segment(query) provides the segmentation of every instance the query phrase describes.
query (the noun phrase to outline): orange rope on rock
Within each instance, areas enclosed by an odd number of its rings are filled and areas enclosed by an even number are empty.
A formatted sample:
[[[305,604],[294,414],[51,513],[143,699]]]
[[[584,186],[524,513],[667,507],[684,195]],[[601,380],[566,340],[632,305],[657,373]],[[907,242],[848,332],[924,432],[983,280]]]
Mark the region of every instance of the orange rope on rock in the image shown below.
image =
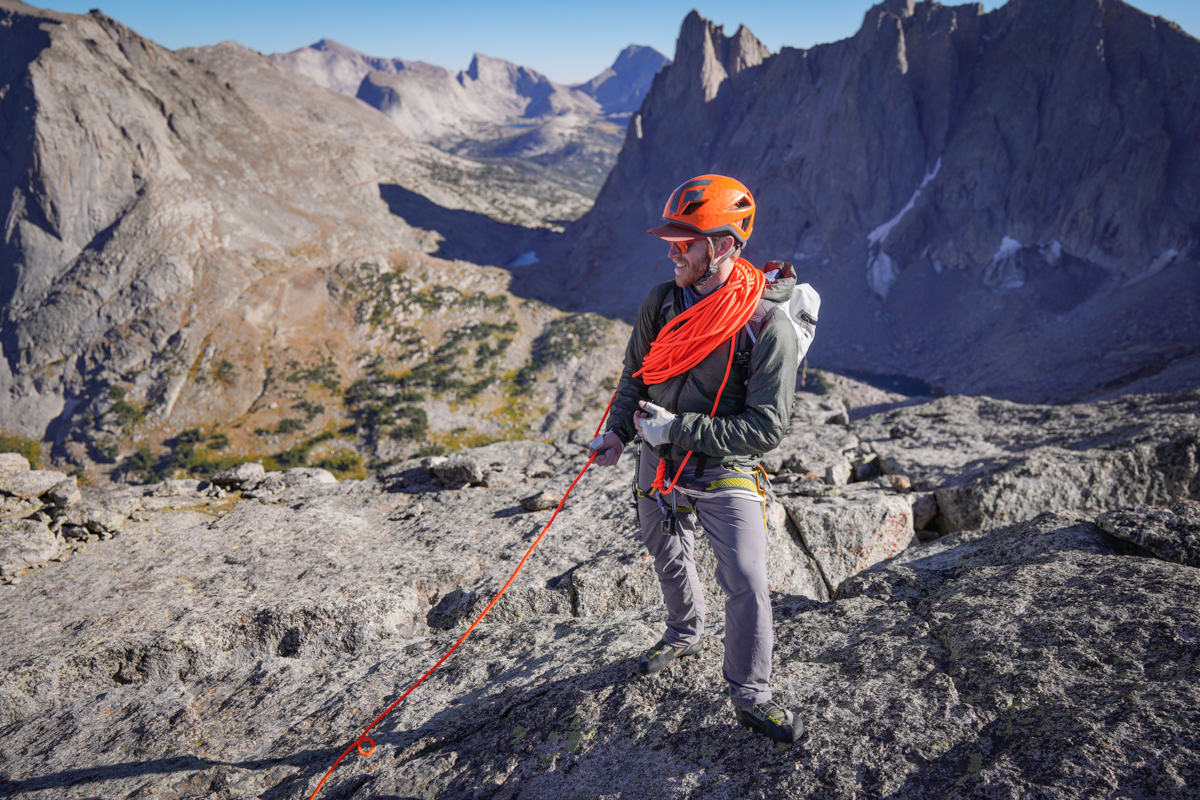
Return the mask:
[[[644,359],[642,368],[633,377],[641,376],[644,382],[651,385],[661,383],[686,372],[701,363],[723,342],[728,341],[730,352],[723,380],[717,393],[710,416],[715,416],[730,374],[738,331],[749,322],[763,293],[766,275],[738,257],[732,275],[723,287],[680,314],[659,332]],[[672,492],[693,451],[687,452],[670,484],[665,490],[665,460],[660,460],[652,487],[662,495]]]
[[[309,796],[309,800],[313,800],[329,778],[348,755],[357,750],[362,757],[370,757],[375,751],[376,743],[368,734],[398,705],[440,667],[468,637],[493,608],[512,583],[555,520],[576,485],[593,463],[598,453],[594,450],[586,463],[570,485],[544,528],[528,549],[504,585],[474,621],[454,643],[447,652],[366,727],[360,736],[346,748],[325,774]],[[615,391],[593,436],[599,436],[601,428],[608,415],[616,396]]]

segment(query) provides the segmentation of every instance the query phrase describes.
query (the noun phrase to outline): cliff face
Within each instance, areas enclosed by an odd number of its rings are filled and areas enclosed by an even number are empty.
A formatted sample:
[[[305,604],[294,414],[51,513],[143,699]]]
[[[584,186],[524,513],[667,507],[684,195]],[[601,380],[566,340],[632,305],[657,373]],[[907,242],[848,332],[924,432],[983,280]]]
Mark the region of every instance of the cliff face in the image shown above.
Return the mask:
[[[871,9],[855,37],[809,50],[786,49],[772,56],[744,27],[731,37],[693,12],[682,25],[675,62],[658,77],[630,127],[620,157],[592,211],[570,230],[566,256],[523,285],[567,303],[596,298],[608,312],[631,315],[648,287],[667,276],[664,247],[645,234],[672,188],[694,174],[715,171],[736,176],[752,188],[760,209],[747,257],[757,261],[786,258],[824,294],[820,339],[811,357],[831,367],[913,375],[951,392],[984,392],[1028,400],[1066,397],[1159,379],[1186,383],[1200,373],[1194,358],[1200,314],[1200,272],[1193,254],[1200,231],[1199,43],[1174,26],[1119,2],[1014,0],[988,15],[978,6],[943,7],[935,3],[888,2]]]
[[[239,95],[207,71],[142,38],[103,15],[60,15],[5,1],[3,118],[6,167],[0,178],[6,224],[0,258],[3,359],[0,363],[0,413],[6,427],[38,432],[70,407],[99,372],[130,373],[154,363],[167,409],[182,377],[171,364],[192,354],[222,308],[260,272],[253,261],[299,245],[385,251],[418,245],[417,237],[379,198],[373,165],[351,149],[316,154],[310,143],[265,126]]]

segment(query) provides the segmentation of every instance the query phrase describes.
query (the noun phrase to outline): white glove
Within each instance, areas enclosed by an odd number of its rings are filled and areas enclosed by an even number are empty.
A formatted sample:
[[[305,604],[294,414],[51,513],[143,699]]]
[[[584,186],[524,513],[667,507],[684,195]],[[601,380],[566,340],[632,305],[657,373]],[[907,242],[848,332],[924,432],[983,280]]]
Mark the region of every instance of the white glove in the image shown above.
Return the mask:
[[[669,443],[669,431],[676,418],[674,414],[655,404],[641,400],[639,404],[643,411],[634,414],[635,423],[643,439],[652,446],[656,447]]]

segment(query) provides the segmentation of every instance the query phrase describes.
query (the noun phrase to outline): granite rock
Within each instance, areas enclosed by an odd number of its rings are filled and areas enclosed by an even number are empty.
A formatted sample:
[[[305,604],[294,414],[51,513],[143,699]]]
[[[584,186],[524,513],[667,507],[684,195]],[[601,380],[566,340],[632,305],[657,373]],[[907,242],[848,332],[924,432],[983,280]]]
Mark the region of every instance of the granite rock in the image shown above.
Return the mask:
[[[62,548],[62,541],[58,539],[44,522],[25,519],[10,521],[0,521],[0,579],[11,580],[25,570],[41,565],[58,555]]]
[[[22,454],[8,452],[10,453],[0,453],[0,478],[6,478],[31,469],[30,463]]]
[[[262,465],[258,463],[251,462],[238,465],[229,469],[218,472],[212,476],[211,481],[218,486],[231,490],[253,489],[265,476],[265,471]]]
[[[1101,403],[1054,406],[1025,405],[987,398],[948,397],[858,420],[850,430],[877,454],[885,474],[908,476],[915,490],[935,493],[939,513],[932,524],[944,533],[1028,520],[1047,510],[1100,512],[1141,504],[1168,504],[1200,494],[1200,391],[1192,390],[1173,394],[1134,396]],[[898,428],[906,432],[899,438],[893,434]]]
[[[1097,525],[1107,533],[1132,543],[1160,558],[1187,566],[1200,568],[1200,502],[1185,499],[1168,509],[1143,506],[1104,513],[1097,520]]]
[[[430,467],[433,474],[447,486],[477,485],[483,482],[486,471],[475,457],[459,454],[451,457]]]
[[[0,479],[0,494],[5,494],[22,499],[28,499],[40,497],[65,480],[67,476],[62,473],[51,470],[28,470]]]

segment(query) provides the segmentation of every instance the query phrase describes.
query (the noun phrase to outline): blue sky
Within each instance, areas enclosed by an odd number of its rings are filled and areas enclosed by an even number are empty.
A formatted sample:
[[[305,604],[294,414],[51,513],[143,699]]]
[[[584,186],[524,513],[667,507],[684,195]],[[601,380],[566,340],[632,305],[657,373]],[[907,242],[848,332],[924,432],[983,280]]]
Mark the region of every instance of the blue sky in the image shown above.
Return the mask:
[[[421,60],[456,70],[465,68],[476,51],[533,68],[562,83],[581,83],[604,69],[621,49],[631,43],[650,45],[672,57],[681,20],[693,7],[731,32],[742,22],[774,52],[782,46],[806,47],[851,36],[859,28],[864,14],[874,3],[857,0],[779,0],[736,3],[689,0],[613,0],[590,4],[542,0],[462,0],[447,2],[400,0],[228,0],[58,0],[44,5],[59,11],[82,13],[99,4],[103,12],[172,50],[230,39],[265,53],[291,50],[327,36],[371,55]],[[1138,8],[1175,21],[1194,36],[1200,36],[1200,3],[1196,0],[1134,0]],[[1003,3],[987,0],[984,5],[989,11]]]

